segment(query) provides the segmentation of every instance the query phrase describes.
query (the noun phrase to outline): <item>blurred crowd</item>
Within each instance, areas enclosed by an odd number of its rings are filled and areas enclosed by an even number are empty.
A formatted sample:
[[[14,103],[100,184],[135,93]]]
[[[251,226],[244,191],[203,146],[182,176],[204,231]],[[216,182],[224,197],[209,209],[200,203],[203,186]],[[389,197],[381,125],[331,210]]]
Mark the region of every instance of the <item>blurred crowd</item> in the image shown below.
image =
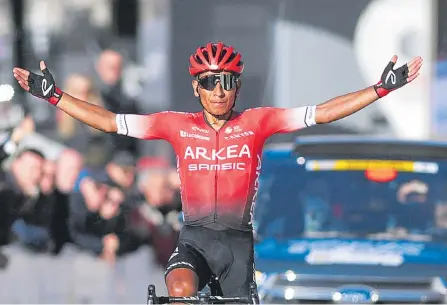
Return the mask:
[[[136,139],[114,134],[105,134],[82,124],[55,108],[56,125],[53,133],[44,135],[62,147],[55,157],[48,157],[47,150],[21,144],[26,138],[39,133],[31,116],[25,117],[21,123],[12,130],[0,144],[0,160],[2,167],[0,178],[0,197],[3,202],[0,206],[0,242],[3,247],[13,244],[32,252],[57,256],[68,243],[84,251],[88,252],[113,265],[119,257],[135,251],[143,246],[153,247],[159,265],[165,265],[174,248],[181,222],[180,184],[176,170],[168,159],[146,156],[139,151]],[[63,84],[59,84],[64,91],[76,97],[120,113],[138,113],[137,102],[126,96],[121,86],[122,56],[113,50],[102,51],[97,61],[94,75],[73,74],[68,77]],[[9,257],[0,248],[0,267],[7,268]]]

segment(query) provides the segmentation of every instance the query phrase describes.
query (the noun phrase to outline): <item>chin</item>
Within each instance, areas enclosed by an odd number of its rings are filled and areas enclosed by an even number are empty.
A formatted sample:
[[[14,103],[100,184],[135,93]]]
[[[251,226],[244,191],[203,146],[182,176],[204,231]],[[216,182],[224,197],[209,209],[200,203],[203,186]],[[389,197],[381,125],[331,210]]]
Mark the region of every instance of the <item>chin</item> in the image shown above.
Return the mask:
[[[223,106],[215,106],[209,107],[209,111],[207,110],[210,113],[214,115],[224,115],[231,111],[231,108],[226,105],[221,105]]]

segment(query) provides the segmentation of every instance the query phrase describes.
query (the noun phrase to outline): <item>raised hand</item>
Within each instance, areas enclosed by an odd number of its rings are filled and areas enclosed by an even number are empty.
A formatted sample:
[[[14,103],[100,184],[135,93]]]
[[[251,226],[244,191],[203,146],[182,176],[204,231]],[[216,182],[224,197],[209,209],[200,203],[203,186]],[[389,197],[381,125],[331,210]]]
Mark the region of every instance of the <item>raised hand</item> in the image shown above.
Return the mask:
[[[21,87],[26,91],[35,96],[46,100],[50,102],[51,104],[56,105],[62,97],[62,91],[58,88],[57,88],[53,77],[43,61],[40,61],[40,69],[43,75],[39,75],[24,69],[15,67],[13,70],[14,76],[18,82]]]
[[[33,118],[30,116],[26,116],[23,120],[19,125],[14,128],[11,135],[11,139],[14,143],[18,143],[27,136],[35,131],[35,124]]]
[[[382,73],[380,81],[374,86],[375,91],[380,98],[397,89],[411,82],[419,76],[419,72],[422,66],[423,59],[419,56],[412,59],[411,61],[396,69],[393,69],[398,59],[397,55],[394,55]]]

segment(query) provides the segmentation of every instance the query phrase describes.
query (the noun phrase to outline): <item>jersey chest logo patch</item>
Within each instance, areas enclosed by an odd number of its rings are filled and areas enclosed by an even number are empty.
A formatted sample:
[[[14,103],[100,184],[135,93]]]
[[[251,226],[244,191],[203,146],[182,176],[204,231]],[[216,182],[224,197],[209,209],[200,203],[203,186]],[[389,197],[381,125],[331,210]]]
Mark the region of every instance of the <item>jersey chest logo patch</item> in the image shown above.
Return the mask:
[[[252,152],[248,144],[238,145],[233,145],[225,146],[218,149],[213,148],[211,149],[199,146],[187,146],[184,151],[183,156],[183,160],[188,162],[188,171],[195,171],[206,170],[210,171],[229,170],[236,170],[245,171],[251,162]]]

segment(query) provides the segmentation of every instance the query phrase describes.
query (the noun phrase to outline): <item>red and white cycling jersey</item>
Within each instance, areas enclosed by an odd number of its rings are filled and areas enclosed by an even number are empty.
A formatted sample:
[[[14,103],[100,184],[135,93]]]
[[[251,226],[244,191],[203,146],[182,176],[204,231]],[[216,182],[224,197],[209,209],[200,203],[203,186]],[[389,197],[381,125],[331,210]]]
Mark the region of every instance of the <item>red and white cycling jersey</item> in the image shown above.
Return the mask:
[[[267,138],[276,133],[292,132],[315,124],[315,106],[288,109],[269,107],[254,108],[235,114],[217,132],[206,122],[203,112],[189,113],[167,111],[146,115],[117,114],[116,119],[119,134],[147,140],[156,139],[163,139],[171,143],[177,155],[177,164],[181,185],[182,205],[185,223],[191,225],[205,225],[213,223],[217,223],[236,230],[248,231],[252,229],[251,221],[252,209],[255,203],[258,186],[258,180],[261,170],[261,156],[263,146]]]

